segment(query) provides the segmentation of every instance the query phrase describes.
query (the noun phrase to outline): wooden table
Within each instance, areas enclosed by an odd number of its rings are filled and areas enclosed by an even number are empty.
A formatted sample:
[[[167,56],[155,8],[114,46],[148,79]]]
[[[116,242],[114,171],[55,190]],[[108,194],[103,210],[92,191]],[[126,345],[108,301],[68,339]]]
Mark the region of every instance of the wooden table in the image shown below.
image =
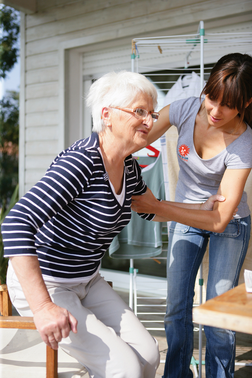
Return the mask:
[[[246,292],[245,284],[241,284],[225,293],[212,299],[207,301],[203,304],[193,309],[193,321],[199,324],[217,327],[245,333],[252,334],[252,293]]]

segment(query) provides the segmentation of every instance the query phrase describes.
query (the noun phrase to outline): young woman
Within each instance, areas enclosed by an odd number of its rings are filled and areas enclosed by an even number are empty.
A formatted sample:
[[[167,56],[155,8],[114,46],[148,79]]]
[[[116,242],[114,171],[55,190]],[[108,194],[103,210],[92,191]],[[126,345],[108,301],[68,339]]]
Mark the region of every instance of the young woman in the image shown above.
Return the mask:
[[[193,336],[192,309],[196,276],[209,241],[209,272],[207,286],[207,300],[221,294],[237,285],[240,271],[246,255],[250,234],[250,212],[244,187],[252,166],[252,104],[252,56],[235,53],[224,56],[217,62],[203,91],[205,98],[194,97],[174,102],[161,110],[159,119],[148,136],[148,143],[152,142],[168,130],[171,125],[175,125],[178,130],[177,154],[180,168],[175,201],[185,203],[200,203],[213,194],[218,193],[224,196],[227,200],[215,204],[213,211],[209,212],[180,208],[176,205],[166,201],[158,202],[149,190],[145,195],[133,198],[133,210],[140,212],[154,213],[158,216],[154,219],[173,220],[169,232],[169,248],[167,262],[168,291],[167,296],[167,311],[165,322],[168,349],[164,374],[164,378],[188,378],[193,376],[190,366],[193,349]],[[235,334],[231,331],[209,327],[204,327],[207,340],[205,361],[207,378],[229,378],[234,376],[235,342]],[[238,210],[233,220],[233,213],[238,206]]]

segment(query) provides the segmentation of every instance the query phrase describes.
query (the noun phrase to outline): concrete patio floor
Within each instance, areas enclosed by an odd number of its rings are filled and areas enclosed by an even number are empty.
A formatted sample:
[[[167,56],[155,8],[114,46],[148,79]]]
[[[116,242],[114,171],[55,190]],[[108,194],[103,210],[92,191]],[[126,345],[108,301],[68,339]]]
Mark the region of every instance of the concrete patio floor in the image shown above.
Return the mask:
[[[46,378],[46,372],[45,361],[46,357],[46,348],[37,331],[29,330],[0,329],[0,378]],[[236,365],[235,370],[235,378],[252,378],[252,335],[242,334],[238,333],[237,338]],[[87,378],[90,376],[82,370],[82,366],[75,360],[59,349],[58,360],[58,368],[59,378]],[[165,336],[163,331],[149,331],[158,340],[160,352],[161,360],[165,359],[167,348]],[[198,340],[198,333],[196,327],[194,347],[194,357],[197,361],[199,357]],[[164,365],[162,362],[157,371],[155,378],[161,378],[164,370]],[[128,292],[118,292],[121,297],[128,303]],[[205,339],[203,334],[203,360],[205,351]],[[205,378],[204,365],[202,367],[202,378]],[[198,377],[198,373],[192,368],[194,372],[194,377]]]

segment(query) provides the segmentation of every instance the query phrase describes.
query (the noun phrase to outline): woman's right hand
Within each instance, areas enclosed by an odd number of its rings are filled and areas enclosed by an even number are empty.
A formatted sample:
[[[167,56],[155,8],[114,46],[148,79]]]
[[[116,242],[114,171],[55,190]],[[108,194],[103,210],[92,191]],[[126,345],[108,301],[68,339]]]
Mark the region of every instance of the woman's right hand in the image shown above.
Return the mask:
[[[58,343],[64,338],[68,337],[71,331],[77,334],[77,321],[73,315],[65,309],[58,306],[52,302],[49,302],[40,310],[34,313],[34,321],[43,341],[54,350],[58,350]]]

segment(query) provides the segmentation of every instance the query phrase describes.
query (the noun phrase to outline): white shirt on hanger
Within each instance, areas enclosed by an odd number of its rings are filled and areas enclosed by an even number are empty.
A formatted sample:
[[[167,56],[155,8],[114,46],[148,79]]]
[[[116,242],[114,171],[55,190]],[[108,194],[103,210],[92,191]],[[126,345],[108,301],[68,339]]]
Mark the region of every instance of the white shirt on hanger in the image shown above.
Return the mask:
[[[177,81],[168,92],[166,96],[165,97],[163,106],[164,106],[168,105],[174,101],[181,99],[184,99],[193,96],[199,97],[201,92],[201,81],[199,76],[193,71],[191,74],[181,75]]]

